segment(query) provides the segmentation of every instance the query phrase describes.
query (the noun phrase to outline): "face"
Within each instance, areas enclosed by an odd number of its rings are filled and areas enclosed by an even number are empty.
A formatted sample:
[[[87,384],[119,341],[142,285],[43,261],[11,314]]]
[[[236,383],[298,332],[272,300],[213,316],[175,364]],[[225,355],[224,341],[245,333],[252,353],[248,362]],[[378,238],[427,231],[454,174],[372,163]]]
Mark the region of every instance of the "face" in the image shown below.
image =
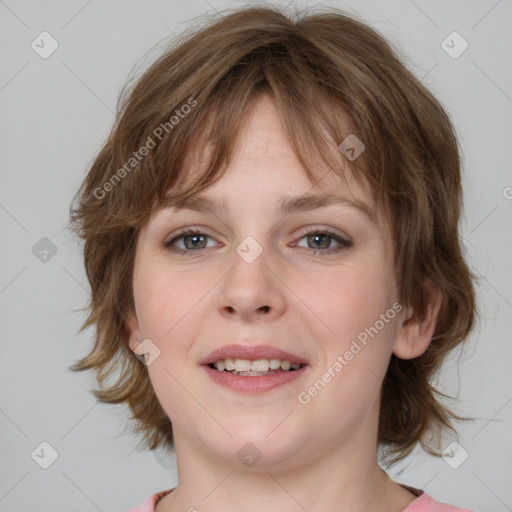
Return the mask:
[[[129,345],[135,352],[141,340],[148,340],[156,356],[148,366],[149,377],[160,402],[172,422],[177,448],[184,446],[230,464],[244,465],[243,455],[257,456],[259,467],[288,467],[342,451],[348,458],[351,452],[373,446],[377,426],[380,386],[397,339],[403,315],[398,304],[393,261],[393,249],[384,220],[365,211],[361,203],[373,208],[370,191],[348,178],[346,182],[327,172],[315,186],[310,182],[289,145],[272,101],[264,96],[256,105],[239,151],[221,179],[201,194],[209,199],[225,203],[225,208],[206,211],[172,207],[156,210],[138,237],[133,279],[135,311],[128,321],[132,332]],[[250,368],[265,371],[273,358],[279,361],[280,371],[269,375],[236,375],[210,367],[205,361],[232,359],[241,359],[236,368],[248,369],[247,361],[263,360]],[[284,199],[325,194],[343,199],[322,206],[302,201],[309,209],[278,210]],[[300,369],[286,371],[288,360]],[[209,357],[214,351],[233,345],[225,351]]]

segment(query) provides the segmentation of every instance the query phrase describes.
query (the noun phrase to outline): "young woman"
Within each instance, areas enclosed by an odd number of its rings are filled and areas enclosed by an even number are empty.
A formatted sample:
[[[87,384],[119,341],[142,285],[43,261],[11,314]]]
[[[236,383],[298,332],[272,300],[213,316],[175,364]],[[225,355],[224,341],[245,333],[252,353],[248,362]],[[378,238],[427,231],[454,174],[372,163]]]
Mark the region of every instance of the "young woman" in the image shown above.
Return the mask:
[[[85,242],[84,259],[92,291],[89,317],[83,327],[96,326],[95,348],[72,369],[97,371],[100,389],[94,392],[103,403],[127,403],[147,448],[175,448],[179,486],[158,492],[132,512],[295,510],[369,512],[463,511],[436,501],[422,490],[394,482],[378,464],[379,449],[388,465],[406,457],[418,442],[431,454],[440,455],[441,435],[458,417],[440,402],[430,380],[449,352],[465,340],[474,322],[475,304],[472,277],[462,255],[458,234],[461,194],[459,155],[452,123],[438,102],[402,64],[387,42],[369,26],[336,10],[291,19],[277,9],[253,8],[233,12],[181,41],[158,59],[125,96],[115,126],[84,181],[71,214],[74,226]],[[119,370],[115,383],[104,381]]]

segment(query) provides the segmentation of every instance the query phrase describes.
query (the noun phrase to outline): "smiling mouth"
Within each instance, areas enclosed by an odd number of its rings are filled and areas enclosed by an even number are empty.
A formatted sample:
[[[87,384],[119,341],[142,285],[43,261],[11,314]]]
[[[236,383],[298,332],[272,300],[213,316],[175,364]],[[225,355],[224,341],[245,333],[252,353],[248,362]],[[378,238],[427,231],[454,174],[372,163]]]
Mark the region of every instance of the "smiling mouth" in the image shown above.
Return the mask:
[[[305,365],[298,363],[291,363],[290,361],[277,359],[265,359],[251,360],[227,358],[207,365],[214,370],[240,376],[260,376],[271,375],[296,371]]]

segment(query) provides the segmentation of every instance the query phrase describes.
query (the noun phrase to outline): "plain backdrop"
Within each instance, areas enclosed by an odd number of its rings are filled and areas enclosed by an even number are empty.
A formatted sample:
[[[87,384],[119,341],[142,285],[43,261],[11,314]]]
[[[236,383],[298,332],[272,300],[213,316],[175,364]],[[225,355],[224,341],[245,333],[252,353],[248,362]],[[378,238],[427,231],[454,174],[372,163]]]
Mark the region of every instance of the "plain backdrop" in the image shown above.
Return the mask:
[[[175,461],[157,453],[135,450],[136,438],[127,430],[128,412],[123,408],[97,404],[90,391],[94,384],[92,375],[73,373],[67,368],[90,349],[93,332],[77,335],[89,293],[78,243],[66,229],[70,202],[91,161],[111,128],[118,96],[133,66],[142,58],[161,41],[183,31],[198,16],[213,16],[224,8],[241,7],[249,3],[194,0],[175,2],[160,0],[70,0],[66,1],[0,0],[0,129],[1,159],[0,218],[2,238],[0,269],[0,337],[2,349],[0,379],[0,512],[67,510],[120,512],[177,483]],[[463,154],[465,201],[462,235],[470,263],[479,276],[478,298],[482,316],[464,351],[451,357],[440,374],[442,389],[461,400],[453,405],[459,413],[477,418],[459,426],[459,463],[426,455],[420,448],[390,473],[396,480],[425,490],[437,500],[478,511],[506,512],[512,510],[512,345],[511,341],[512,289],[511,261],[512,175],[511,171],[512,95],[511,37],[512,3],[508,0],[434,0],[356,0],[324,2],[360,16],[400,48],[410,68],[440,100],[454,120]],[[312,2],[295,1],[296,6],[316,5]]]

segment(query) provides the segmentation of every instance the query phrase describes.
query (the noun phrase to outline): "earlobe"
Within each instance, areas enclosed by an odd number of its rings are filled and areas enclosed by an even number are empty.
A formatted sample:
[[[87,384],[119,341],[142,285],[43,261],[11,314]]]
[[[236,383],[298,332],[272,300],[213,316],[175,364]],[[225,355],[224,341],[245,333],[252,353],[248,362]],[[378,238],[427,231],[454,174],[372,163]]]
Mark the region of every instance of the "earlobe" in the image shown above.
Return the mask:
[[[136,348],[140,343],[140,332],[138,323],[136,315],[134,311],[130,311],[127,317],[126,322],[129,334],[128,341],[128,345],[130,349],[134,352]]]
[[[438,317],[442,302],[442,293],[438,286],[428,280],[426,284],[429,293],[428,306],[424,318],[419,318],[411,308],[407,308],[401,324],[398,328],[397,334],[393,350],[393,354],[402,359],[411,359],[422,355],[428,348],[430,344],[436,328]]]

